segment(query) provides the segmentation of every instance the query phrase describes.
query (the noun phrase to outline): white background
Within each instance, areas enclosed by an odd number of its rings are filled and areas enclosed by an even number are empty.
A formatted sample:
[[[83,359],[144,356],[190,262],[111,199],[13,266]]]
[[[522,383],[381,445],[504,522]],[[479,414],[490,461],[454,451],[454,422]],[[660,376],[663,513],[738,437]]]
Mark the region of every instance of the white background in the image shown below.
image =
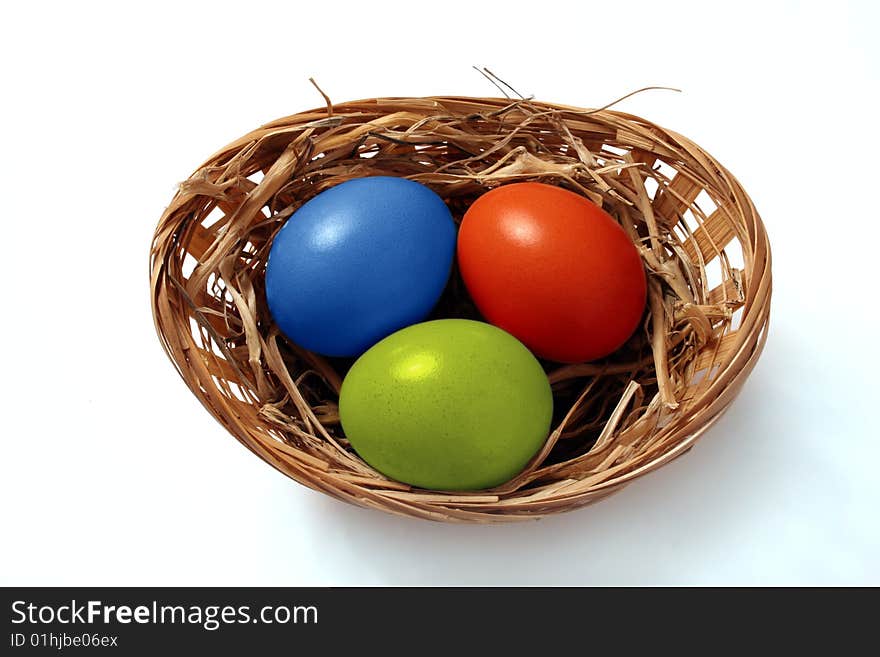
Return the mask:
[[[0,583],[25,585],[740,584],[880,584],[878,377],[877,273],[878,93],[878,3],[470,2],[287,2],[12,3],[0,23],[2,234],[2,458],[0,462]],[[323,104],[306,79],[313,75],[335,101],[384,95],[496,95],[495,89],[470,66],[485,65],[536,98],[593,108],[644,85],[680,86],[684,93],[647,92],[617,106],[689,135],[727,165],[747,188],[766,221],[774,250],[774,294],[770,337],[764,355],[732,409],[690,453],[596,506],[547,520],[509,526],[449,526],[404,519],[348,506],[292,483],[250,454],[210,418],[178,378],[155,337],[149,305],[147,256],[153,228],[178,183],[218,147],[266,121]]]

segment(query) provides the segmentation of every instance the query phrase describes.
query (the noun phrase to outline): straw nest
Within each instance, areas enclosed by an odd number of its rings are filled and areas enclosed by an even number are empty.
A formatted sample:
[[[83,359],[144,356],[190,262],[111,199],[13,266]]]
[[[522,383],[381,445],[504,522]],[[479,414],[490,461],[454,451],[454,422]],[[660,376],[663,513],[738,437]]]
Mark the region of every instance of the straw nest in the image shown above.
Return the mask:
[[[150,259],[153,314],[160,340],[184,381],[213,416],[246,447],[280,471],[304,485],[349,502],[394,513],[442,521],[504,521],[539,517],[592,503],[686,452],[729,406],[757,360],[766,338],[771,294],[770,251],[763,223],[744,189],[722,165],[690,140],[641,118],[609,109],[587,110],[524,99],[433,97],[425,98],[379,98],[331,105],[279,119],[247,134],[216,153],[182,184],[157,226]],[[318,193],[348,179],[372,175],[404,176],[428,185],[444,199],[458,221],[470,203],[489,188],[516,181],[540,181],[568,188],[600,204],[621,223],[641,252],[649,282],[648,305],[642,326],[624,348],[605,361],[570,365],[544,363],[554,393],[555,423],[545,446],[520,476],[494,489],[463,494],[424,490],[391,481],[369,467],[352,451],[339,424],[337,401],[342,378],[352,361],[322,358],[288,341],[272,322],[264,296],[264,267],[274,233],[299,206]],[[434,315],[477,317],[456,271]]]

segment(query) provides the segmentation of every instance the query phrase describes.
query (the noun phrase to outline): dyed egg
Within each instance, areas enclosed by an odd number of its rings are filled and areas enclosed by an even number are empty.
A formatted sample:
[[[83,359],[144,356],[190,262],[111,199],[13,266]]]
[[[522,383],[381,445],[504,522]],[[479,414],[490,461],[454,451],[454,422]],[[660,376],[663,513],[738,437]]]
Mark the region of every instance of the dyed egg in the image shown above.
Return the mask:
[[[572,363],[595,360],[611,353],[623,345],[640,323],[646,303],[646,278],[640,255],[625,231],[613,218],[588,199],[562,188],[539,183],[519,183],[501,186],[479,197],[466,212],[459,232],[458,249],[459,264],[466,287],[485,319],[509,332],[540,356],[555,361]]]
[[[464,319],[444,319],[417,324],[400,330],[375,345],[357,360],[344,379],[338,404],[342,426],[353,448],[367,463],[390,478],[419,487],[440,490],[474,490],[496,486],[516,476],[541,447],[549,434],[553,401],[547,377],[535,357],[513,336],[489,324]]]
[[[266,267],[266,295],[269,309],[280,330],[297,344],[309,350],[331,356],[355,356],[395,330],[424,319],[436,304],[448,279],[455,250],[456,230],[452,216],[441,198],[428,187],[407,179],[390,177],[369,177],[346,181],[312,198],[293,214],[275,236]]]

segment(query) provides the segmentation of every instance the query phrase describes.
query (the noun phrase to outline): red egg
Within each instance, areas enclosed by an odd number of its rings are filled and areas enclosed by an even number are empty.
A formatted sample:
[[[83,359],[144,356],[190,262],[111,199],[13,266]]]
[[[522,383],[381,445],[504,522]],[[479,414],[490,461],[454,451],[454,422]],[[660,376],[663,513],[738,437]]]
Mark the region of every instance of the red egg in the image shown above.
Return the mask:
[[[602,209],[584,197],[564,189],[540,183],[514,183],[497,188],[479,197],[464,214],[459,234],[457,250],[462,277],[476,305],[487,320],[514,335],[540,357],[566,363],[589,361],[604,357],[621,347],[639,326],[646,302],[646,276],[639,253],[622,227]]]

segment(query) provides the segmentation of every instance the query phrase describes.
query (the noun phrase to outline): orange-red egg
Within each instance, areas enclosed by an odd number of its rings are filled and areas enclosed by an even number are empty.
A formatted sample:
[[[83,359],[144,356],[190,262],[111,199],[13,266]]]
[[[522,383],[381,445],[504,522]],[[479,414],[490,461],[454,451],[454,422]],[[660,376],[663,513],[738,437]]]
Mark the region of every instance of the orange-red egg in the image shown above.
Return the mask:
[[[547,359],[566,363],[590,361],[609,355],[623,345],[639,325],[646,303],[646,276],[639,253],[622,227],[606,212],[586,198],[560,187],[531,182],[508,184],[485,193],[472,204],[462,220],[457,247],[460,268],[465,284],[481,313],[490,322],[514,335],[536,354]]]

